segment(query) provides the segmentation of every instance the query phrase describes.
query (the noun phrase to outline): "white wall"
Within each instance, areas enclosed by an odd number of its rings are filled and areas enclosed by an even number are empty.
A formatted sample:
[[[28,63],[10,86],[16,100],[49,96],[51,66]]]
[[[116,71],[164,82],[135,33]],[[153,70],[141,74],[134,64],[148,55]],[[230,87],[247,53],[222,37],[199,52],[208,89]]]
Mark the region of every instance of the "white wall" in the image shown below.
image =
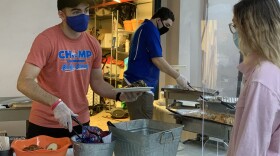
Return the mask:
[[[166,59],[169,63],[171,65],[179,65],[179,45],[181,44],[180,41],[180,28],[180,18],[181,20],[180,13],[180,9],[177,8],[180,8],[180,0],[171,0],[173,1],[167,0],[167,7],[173,11],[175,19],[174,23],[173,21],[173,25],[170,29],[169,32],[165,35],[163,36],[166,36]],[[176,81],[171,77],[166,75],[166,84],[176,84]]]
[[[189,0],[162,0],[162,6],[167,7],[173,11],[175,17],[175,21],[172,27],[169,32],[161,37],[161,39],[163,50],[163,54],[167,61],[172,65],[179,65],[184,67],[179,71],[195,86],[201,86],[201,60],[202,56],[201,47],[201,38],[200,34],[202,13],[202,0],[195,0],[197,1]],[[160,82],[160,87],[171,84],[176,84],[175,80],[163,73],[161,73]]]
[[[179,55],[179,64],[182,64],[187,65],[187,69],[188,73],[187,77],[193,86],[201,86],[201,65],[202,59],[201,61],[202,56],[201,47],[201,27],[200,25],[202,17],[202,1],[204,0],[195,0],[197,1],[189,0],[181,0],[180,11],[180,34]]]
[[[161,38],[161,42],[163,57],[168,61],[169,61],[167,55],[166,50],[167,52],[166,48],[167,48],[166,44],[167,40],[166,36],[169,34],[167,33],[166,35],[162,35]],[[167,78],[165,78],[169,76],[166,76],[166,74],[162,72],[160,72],[159,88],[159,94],[160,96],[161,88],[167,85],[169,83],[166,83]],[[167,7],[167,0],[161,0],[161,6],[163,7]],[[173,27],[172,29],[174,29]],[[170,31],[172,31],[171,29]]]
[[[29,51],[32,43],[34,39],[40,32],[49,27],[59,23],[60,20],[57,14],[57,8],[56,6],[57,0],[1,0],[0,11],[0,17],[1,21],[0,28],[0,64],[1,68],[0,71],[1,75],[0,82],[0,97],[17,96],[22,95],[16,88],[16,83],[19,73]]]

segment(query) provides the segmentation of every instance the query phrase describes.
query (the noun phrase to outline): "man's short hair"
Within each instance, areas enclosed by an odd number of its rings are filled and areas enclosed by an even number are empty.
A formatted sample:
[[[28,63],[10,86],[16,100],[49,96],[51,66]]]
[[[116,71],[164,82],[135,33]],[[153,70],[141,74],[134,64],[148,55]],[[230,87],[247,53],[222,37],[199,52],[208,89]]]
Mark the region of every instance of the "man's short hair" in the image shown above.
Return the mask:
[[[72,8],[77,6],[82,3],[86,3],[90,5],[93,4],[93,0],[57,0],[57,9],[60,10],[64,9],[64,8],[68,7]]]
[[[169,9],[165,7],[161,7],[161,9],[160,7],[152,17],[152,19],[159,18],[162,20],[164,20],[171,19],[174,23],[175,18],[173,12]]]

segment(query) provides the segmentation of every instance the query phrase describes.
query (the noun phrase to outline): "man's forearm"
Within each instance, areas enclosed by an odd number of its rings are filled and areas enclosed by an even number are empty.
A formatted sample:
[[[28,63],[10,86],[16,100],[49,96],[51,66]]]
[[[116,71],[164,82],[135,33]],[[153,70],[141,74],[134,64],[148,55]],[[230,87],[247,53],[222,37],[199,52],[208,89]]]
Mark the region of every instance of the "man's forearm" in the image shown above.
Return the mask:
[[[53,95],[52,95],[44,90],[32,79],[23,79],[25,80],[20,80],[17,85],[18,90],[28,97],[33,100],[41,103],[47,105],[51,105],[59,98]]]
[[[179,76],[180,73],[179,73],[170,66],[172,65],[169,65],[169,64],[165,59],[161,58],[153,58],[152,61],[160,70],[161,71],[167,74],[175,79]]]
[[[95,81],[92,85],[91,83],[91,88],[92,88],[94,92],[101,96],[106,98],[115,99],[117,92],[112,90],[114,87],[112,85],[105,81],[98,81],[100,82]]]

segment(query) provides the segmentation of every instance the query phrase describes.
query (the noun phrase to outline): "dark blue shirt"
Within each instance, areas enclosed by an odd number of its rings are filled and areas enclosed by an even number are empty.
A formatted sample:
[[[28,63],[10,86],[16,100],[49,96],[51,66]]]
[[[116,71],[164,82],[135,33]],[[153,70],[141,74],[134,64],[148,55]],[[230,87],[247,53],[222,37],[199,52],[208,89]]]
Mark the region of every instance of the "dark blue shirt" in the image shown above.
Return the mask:
[[[128,62],[128,68],[125,72],[124,75],[127,80],[131,83],[132,83],[139,80],[144,80],[146,84],[150,87],[154,87],[153,92],[154,92],[159,80],[159,73],[160,71],[153,63],[151,58],[162,57],[162,49],[160,41],[160,35],[158,30],[155,26],[151,21],[146,19],[142,24],[136,31],[133,36],[131,44]]]

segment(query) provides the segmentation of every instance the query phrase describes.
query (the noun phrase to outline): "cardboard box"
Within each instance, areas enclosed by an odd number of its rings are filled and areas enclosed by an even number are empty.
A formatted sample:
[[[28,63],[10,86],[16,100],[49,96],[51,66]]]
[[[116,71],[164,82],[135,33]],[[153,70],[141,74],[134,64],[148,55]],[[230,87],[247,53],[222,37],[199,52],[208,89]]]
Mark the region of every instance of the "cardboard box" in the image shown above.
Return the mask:
[[[111,48],[112,44],[112,33],[106,33],[105,32],[104,37],[101,41],[101,47],[104,48]]]
[[[106,64],[103,70],[104,73],[109,73],[115,75],[116,74],[116,70],[117,70],[118,75],[121,69],[120,66],[116,66],[115,64],[112,64],[112,68],[111,70],[111,65],[110,64]],[[110,73],[111,72],[113,73]]]

